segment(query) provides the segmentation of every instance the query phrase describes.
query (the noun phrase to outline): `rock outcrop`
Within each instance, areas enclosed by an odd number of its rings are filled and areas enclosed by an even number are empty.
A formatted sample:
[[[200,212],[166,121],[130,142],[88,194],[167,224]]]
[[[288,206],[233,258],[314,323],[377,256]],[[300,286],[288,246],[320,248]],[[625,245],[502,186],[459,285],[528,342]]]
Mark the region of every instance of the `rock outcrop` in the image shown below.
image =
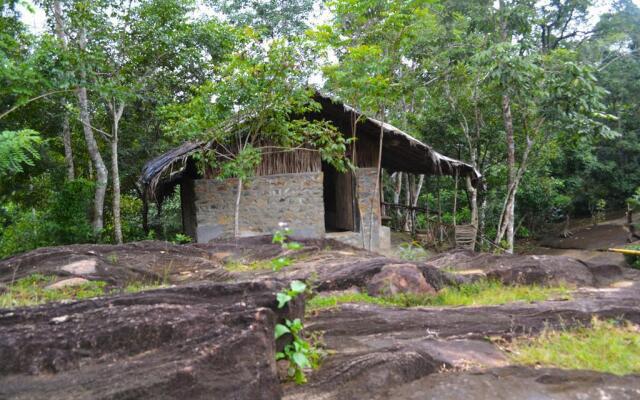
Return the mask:
[[[283,283],[262,281],[231,284],[206,284],[156,290],[135,294],[64,304],[53,304],[39,307],[0,311],[0,398],[35,399],[118,399],[141,398],[168,399],[275,399],[280,397],[281,389],[276,370],[274,331],[275,323],[283,319],[301,317],[304,311],[303,303],[298,300],[281,310],[276,307],[276,293],[284,287]]]
[[[496,255],[488,253],[476,253],[464,250],[459,250],[439,255],[427,260],[427,264],[441,269],[452,270],[471,278],[485,277],[499,280],[506,284],[530,284],[549,285],[566,284],[578,287],[589,286],[597,286],[622,278],[623,272],[619,266],[613,265],[600,266],[586,263],[577,259],[563,256],[533,255]]]
[[[380,272],[373,276],[369,281],[367,285],[367,291],[370,296],[390,296],[402,294],[432,295],[436,293],[435,289],[429,285],[420,270],[414,264],[391,264],[383,267]]]

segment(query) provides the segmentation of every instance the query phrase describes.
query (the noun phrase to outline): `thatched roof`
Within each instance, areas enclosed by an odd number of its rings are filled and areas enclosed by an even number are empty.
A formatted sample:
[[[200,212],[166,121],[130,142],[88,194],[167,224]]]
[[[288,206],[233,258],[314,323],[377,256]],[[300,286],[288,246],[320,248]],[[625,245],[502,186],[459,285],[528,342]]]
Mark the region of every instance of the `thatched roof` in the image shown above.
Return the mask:
[[[357,130],[360,142],[364,136],[374,141],[377,148],[381,127],[384,132],[383,138],[382,167],[390,171],[399,171],[417,174],[436,175],[444,175],[465,177],[469,176],[476,186],[481,176],[479,172],[469,164],[443,155],[424,143],[390,124],[365,116],[359,111],[352,107],[333,100],[328,96],[317,94],[315,98],[322,106],[321,116],[332,121],[343,132],[349,132],[352,114],[359,119]]]
[[[369,142],[377,145],[381,128],[384,132],[383,138],[382,167],[392,172],[399,171],[417,174],[458,176],[471,178],[474,185],[478,184],[480,177],[480,173],[467,163],[445,156],[410,135],[391,125],[366,116],[354,108],[336,101],[325,95],[316,94],[315,98],[322,106],[320,112],[309,116],[311,118],[320,118],[331,121],[340,131],[346,134],[351,131],[350,125],[352,118],[358,119],[357,131],[358,135],[358,143]],[[150,199],[160,200],[176,186],[186,173],[189,158],[193,154],[211,145],[211,142],[188,142],[161,155],[148,162],[143,169],[140,181],[145,196]]]

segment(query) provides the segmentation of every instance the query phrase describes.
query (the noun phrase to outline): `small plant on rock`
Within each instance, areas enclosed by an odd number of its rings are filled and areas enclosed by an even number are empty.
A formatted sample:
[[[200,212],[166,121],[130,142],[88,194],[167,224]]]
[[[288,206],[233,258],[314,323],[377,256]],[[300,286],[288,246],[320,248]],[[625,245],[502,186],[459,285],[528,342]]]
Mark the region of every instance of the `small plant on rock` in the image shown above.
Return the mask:
[[[273,236],[272,243],[277,243],[281,245],[283,249],[288,250],[299,250],[303,248],[302,244],[295,242],[288,242],[289,236],[293,234],[293,231],[288,227],[286,223],[281,222],[279,225],[281,229],[275,231]]]
[[[283,249],[289,251],[294,251],[302,249],[303,245],[297,242],[288,242],[289,236],[294,232],[289,228],[288,228],[286,223],[281,222],[279,225],[280,229],[276,230],[273,236],[272,243],[276,243],[280,244]],[[284,267],[289,266],[292,262],[291,258],[286,256],[281,256],[271,260],[272,269],[276,272],[280,270]]]
[[[181,233],[177,233],[172,241],[172,243],[177,244],[186,244],[191,242],[192,240],[193,239],[189,236]]]
[[[318,368],[321,357],[320,351],[311,343],[304,338],[303,331],[304,327],[300,319],[297,318],[292,321],[287,319],[284,323],[280,323],[275,326],[275,340],[287,334],[291,335],[292,339],[290,343],[286,344],[283,351],[276,353],[276,360],[287,360],[289,364],[288,369],[288,376],[294,380],[297,384],[302,384],[307,381],[304,369]],[[307,290],[307,284],[297,280],[291,282],[288,290],[277,293],[278,308],[282,308],[299,295],[303,293]]]

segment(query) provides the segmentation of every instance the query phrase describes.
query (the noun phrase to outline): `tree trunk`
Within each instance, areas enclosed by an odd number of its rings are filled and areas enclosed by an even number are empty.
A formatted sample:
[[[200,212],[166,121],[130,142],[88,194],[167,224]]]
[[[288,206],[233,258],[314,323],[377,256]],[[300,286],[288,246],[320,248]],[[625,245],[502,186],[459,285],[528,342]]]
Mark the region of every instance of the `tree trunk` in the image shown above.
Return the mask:
[[[472,245],[472,249],[476,250],[475,249],[479,227],[478,199],[478,189],[474,187],[472,183],[471,178],[467,176],[466,181],[467,192],[469,193],[469,205],[471,213],[471,219],[470,224],[475,228],[476,234],[473,241]]]
[[[478,209],[478,237],[480,240],[480,244],[482,247],[482,241],[485,237],[486,223],[486,219],[487,197],[486,190],[483,189],[481,195],[481,199],[480,205]]]
[[[415,189],[413,192],[412,200],[412,204],[411,204],[414,208],[411,212],[412,233],[415,234],[417,228],[416,217],[416,212],[415,208],[417,207],[419,202],[419,198],[424,181],[424,174],[420,174],[417,185],[414,185]]]
[[[69,119],[66,107],[66,100],[61,100],[61,107],[63,111],[62,138],[64,149],[64,156],[67,169],[67,176],[68,180],[74,180],[75,176],[71,137],[71,132],[69,123]],[[60,1],[54,1],[53,5],[54,23],[56,35],[60,41],[62,46],[66,49],[67,45],[67,41],[62,14],[62,9]]]
[[[71,137],[71,133],[68,115],[65,109],[63,118],[62,135],[62,139],[64,147],[64,157],[67,170],[67,180],[75,180],[75,171],[72,148]],[[63,101],[62,104],[63,108],[66,108],[66,102]]]
[[[412,186],[414,182],[412,180],[413,176],[409,173],[403,174],[403,175],[406,180],[405,191],[404,205],[406,206],[405,210],[403,227],[403,231],[407,232],[411,232],[411,215],[412,211],[411,211],[410,207],[412,203]]]
[[[454,179],[454,199],[453,207],[452,220],[454,228],[457,224],[457,218],[458,196],[458,189],[459,179],[458,172],[457,170]]]
[[[109,107],[112,113],[113,122],[112,129],[111,147],[112,159],[112,180],[113,194],[112,207],[114,227],[114,235],[116,243],[121,244],[123,243],[123,237],[121,225],[121,216],[120,203],[121,197],[119,176],[118,153],[118,145],[119,123],[124,110],[124,103],[120,103],[119,105],[112,103]]]
[[[243,182],[242,178],[238,178],[237,188],[237,192],[235,204],[234,217],[234,237],[237,238],[240,236],[239,222],[240,204],[241,197],[243,186]]]
[[[397,172],[394,174],[395,178],[395,183],[393,199],[393,204],[400,204],[400,199],[403,183],[403,172]],[[398,227],[399,229],[402,218],[402,212],[400,208],[396,207],[395,210],[396,217],[397,219]]]
[[[442,243],[444,239],[443,225],[442,220],[442,216],[441,193],[441,181],[440,176],[438,176],[437,181],[437,204],[438,212],[437,216],[438,226],[438,236],[440,243]]]
[[[500,244],[506,233],[507,247],[507,253],[513,253],[514,227],[516,173],[515,158],[515,146],[512,114],[511,113],[510,96],[505,93],[502,97],[502,112],[506,136],[507,150],[507,195],[503,215],[500,221],[496,238],[496,243]]]
[[[368,249],[371,250],[372,248],[373,234],[373,226],[375,206],[376,206],[375,202],[378,201],[379,203],[379,196],[378,191],[380,188],[381,162],[383,141],[384,135],[384,129],[385,109],[386,108],[382,107],[381,114],[381,119],[382,123],[380,126],[379,144],[379,148],[377,164],[377,169],[375,187],[371,199],[370,221],[369,226],[369,244]],[[381,220],[377,222],[381,224]]]
[[[82,125],[88,152],[93,165],[96,170],[96,187],[94,199],[94,212],[92,225],[95,234],[99,234],[104,225],[103,216],[103,211],[105,195],[108,181],[108,172],[99,150],[97,142],[92,132],[89,102],[86,88],[82,86],[77,89],[77,95],[80,111],[80,118]],[[79,40],[80,49],[84,51],[86,47],[86,38],[84,29],[80,29]],[[86,78],[85,72],[81,72],[81,79],[83,82]]]

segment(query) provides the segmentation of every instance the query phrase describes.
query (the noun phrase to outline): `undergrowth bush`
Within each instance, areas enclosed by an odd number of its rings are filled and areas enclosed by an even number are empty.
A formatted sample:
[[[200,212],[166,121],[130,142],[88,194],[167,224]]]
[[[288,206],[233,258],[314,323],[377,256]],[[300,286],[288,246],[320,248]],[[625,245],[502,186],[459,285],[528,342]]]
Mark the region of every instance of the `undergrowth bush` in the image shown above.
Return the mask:
[[[640,269],[640,256],[631,255],[625,254],[625,261],[632,267],[636,269]],[[640,251],[640,244],[631,244],[633,245],[628,245],[624,248],[631,250],[635,250]]]
[[[45,198],[39,201],[40,209],[33,208],[23,209],[14,204],[3,205],[4,221],[4,226],[0,233],[0,259],[14,254],[45,246],[91,242],[95,240],[90,222],[90,216],[92,204],[94,183],[83,179],[77,179],[63,183],[57,190],[43,191]]]

